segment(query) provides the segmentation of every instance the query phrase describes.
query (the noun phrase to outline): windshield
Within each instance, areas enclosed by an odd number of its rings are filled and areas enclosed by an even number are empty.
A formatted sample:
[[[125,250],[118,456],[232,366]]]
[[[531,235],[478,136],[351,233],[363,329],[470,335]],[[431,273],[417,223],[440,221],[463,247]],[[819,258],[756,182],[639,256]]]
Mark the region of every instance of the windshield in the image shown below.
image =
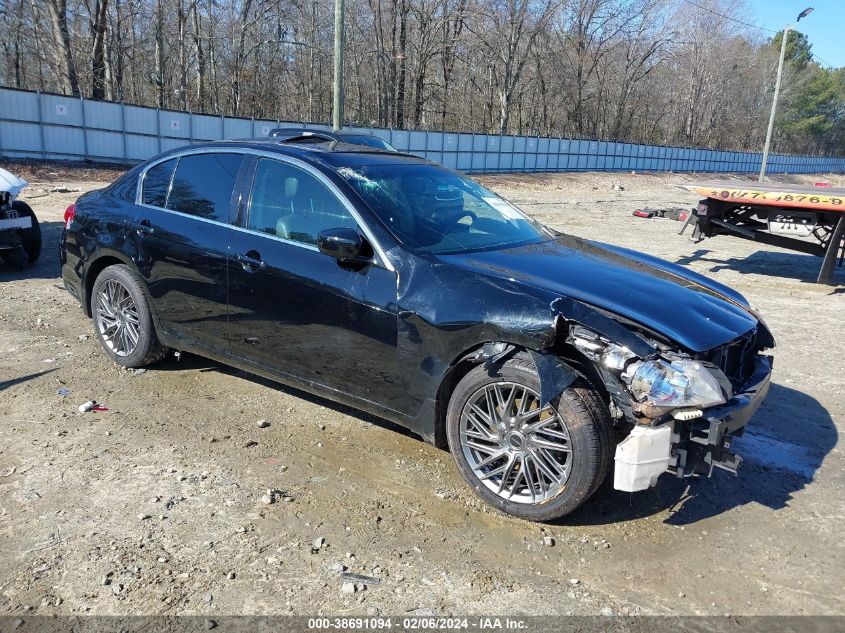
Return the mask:
[[[356,191],[404,245],[414,250],[435,254],[446,254],[488,249],[542,241],[548,239],[541,226],[527,218],[509,203],[468,178],[435,165],[403,164],[340,168],[338,172]]]
[[[393,152],[397,151],[391,144],[380,138],[372,135],[344,134],[340,136],[343,141],[351,144],[367,146],[385,150]]]

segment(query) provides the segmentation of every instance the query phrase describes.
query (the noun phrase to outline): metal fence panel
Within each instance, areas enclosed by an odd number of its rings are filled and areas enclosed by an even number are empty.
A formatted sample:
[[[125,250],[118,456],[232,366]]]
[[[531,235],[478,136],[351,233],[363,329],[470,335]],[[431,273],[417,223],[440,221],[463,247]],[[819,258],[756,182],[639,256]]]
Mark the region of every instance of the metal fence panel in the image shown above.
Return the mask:
[[[175,111],[4,88],[0,88],[0,156],[84,159],[132,163],[147,159],[163,151],[195,142],[266,136],[275,127],[331,129],[326,125],[286,121],[258,120]],[[604,170],[757,172],[763,156],[759,153],[645,145],[596,140],[397,130],[350,126],[351,131],[374,134],[388,141],[401,151],[408,151],[453,168],[474,172]],[[772,173],[812,173],[845,171],[845,157],[815,157],[772,154],[767,169]]]

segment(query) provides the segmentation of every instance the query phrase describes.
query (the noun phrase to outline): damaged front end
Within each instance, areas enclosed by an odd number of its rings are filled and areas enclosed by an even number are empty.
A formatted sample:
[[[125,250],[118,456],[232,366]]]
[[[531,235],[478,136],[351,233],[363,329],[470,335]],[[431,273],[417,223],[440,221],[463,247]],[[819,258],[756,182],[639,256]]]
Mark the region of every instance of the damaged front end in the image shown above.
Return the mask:
[[[733,341],[703,353],[690,353],[639,334],[628,332],[638,343],[632,346],[630,337],[621,342],[597,327],[568,321],[565,341],[592,362],[610,396],[610,410],[619,428],[629,431],[629,435],[616,447],[614,488],[631,492],[655,486],[658,476],[667,471],[679,477],[710,476],[715,466],[735,473],[742,459],[731,451],[731,439],[742,434],[745,426],[762,402],[768,390],[771,372],[771,358],[758,352],[774,344],[767,330],[758,335],[757,328]]]

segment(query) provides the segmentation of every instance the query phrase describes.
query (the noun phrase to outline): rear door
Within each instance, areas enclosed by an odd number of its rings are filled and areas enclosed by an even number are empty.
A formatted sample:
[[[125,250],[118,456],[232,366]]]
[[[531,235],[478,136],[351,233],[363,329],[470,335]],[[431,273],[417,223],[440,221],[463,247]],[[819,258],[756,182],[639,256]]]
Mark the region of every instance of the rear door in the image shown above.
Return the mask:
[[[245,161],[243,154],[232,152],[201,152],[183,155],[152,165],[144,175],[128,233],[129,241],[135,245],[134,260],[147,285],[154,310],[164,333],[183,342],[186,348],[203,347],[216,352],[227,352],[227,271],[228,251],[236,205],[235,194]]]
[[[402,390],[398,382],[396,356],[397,334],[396,273],[381,263],[354,268],[342,265],[335,259],[320,253],[316,245],[320,230],[343,227],[360,228],[350,209],[350,203],[317,171],[284,159],[258,158],[252,177],[245,183],[242,227],[233,238],[229,272],[230,334],[232,353],[246,360],[298,378],[332,388],[360,398],[377,401],[391,408],[391,396],[400,397]]]

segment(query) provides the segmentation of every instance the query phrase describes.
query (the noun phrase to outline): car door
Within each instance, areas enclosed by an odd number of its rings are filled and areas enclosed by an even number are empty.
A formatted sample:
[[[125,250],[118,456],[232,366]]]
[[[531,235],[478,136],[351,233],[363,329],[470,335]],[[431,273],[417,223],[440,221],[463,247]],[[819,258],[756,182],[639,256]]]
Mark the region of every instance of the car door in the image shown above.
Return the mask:
[[[226,280],[229,242],[233,231],[232,222],[237,216],[234,198],[238,179],[245,161],[243,153],[223,152],[200,152],[182,155],[154,164],[143,176],[128,235],[135,246],[133,255],[138,269],[146,284],[159,325],[166,337],[177,339],[187,349],[198,347],[220,353],[228,350]]]
[[[356,397],[384,403],[385,395],[398,393],[396,353],[397,335],[396,274],[382,263],[351,267],[321,253],[317,247],[317,236],[323,229],[360,226],[350,210],[351,205],[325,177],[306,165],[279,158],[260,157],[246,182],[241,227],[233,241],[229,269],[230,341],[233,354],[274,371],[340,391]]]

